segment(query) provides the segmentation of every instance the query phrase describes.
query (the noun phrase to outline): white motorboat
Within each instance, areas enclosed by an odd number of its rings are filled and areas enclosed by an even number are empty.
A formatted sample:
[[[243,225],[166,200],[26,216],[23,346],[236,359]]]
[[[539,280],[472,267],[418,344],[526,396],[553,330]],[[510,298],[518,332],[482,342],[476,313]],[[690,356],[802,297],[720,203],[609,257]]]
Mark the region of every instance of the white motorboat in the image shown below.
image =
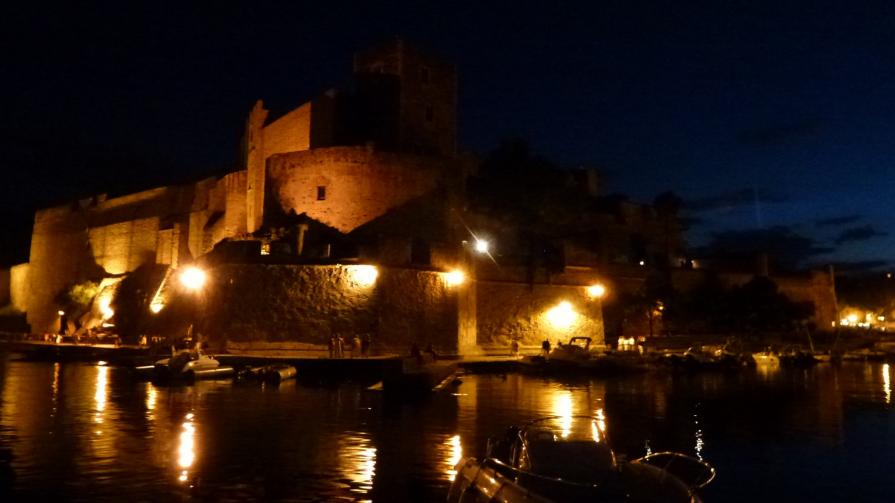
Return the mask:
[[[592,341],[591,337],[572,337],[566,344],[560,343],[549,353],[548,360],[556,362],[581,362],[589,359],[593,356],[590,350],[590,346]]]
[[[203,352],[198,345],[193,350],[182,350],[173,354],[170,358],[165,358],[157,361],[154,366],[155,373],[157,377],[188,379],[215,377],[224,377],[233,374],[233,367],[222,367],[214,357]]]
[[[599,418],[586,416],[540,418],[521,428],[511,427],[504,438],[489,442],[487,456],[481,460],[472,457],[461,460],[456,467],[457,474],[449,492],[448,503],[458,503],[468,501],[538,502],[562,502],[571,501],[648,503],[667,502],[697,503],[701,501],[697,493],[715,477],[715,470],[703,461],[677,453],[666,452],[653,454],[628,462],[621,461],[607,444]]]

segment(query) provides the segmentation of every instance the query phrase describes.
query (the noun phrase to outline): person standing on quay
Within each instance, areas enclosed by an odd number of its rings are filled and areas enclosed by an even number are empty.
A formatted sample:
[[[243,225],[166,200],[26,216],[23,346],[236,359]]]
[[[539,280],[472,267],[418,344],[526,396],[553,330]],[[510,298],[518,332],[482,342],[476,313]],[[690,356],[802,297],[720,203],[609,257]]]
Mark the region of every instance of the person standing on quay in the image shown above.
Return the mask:
[[[362,356],[366,358],[368,355],[370,343],[370,335],[365,333],[361,341],[361,352]]]
[[[545,339],[542,343],[541,349],[542,348],[543,355],[545,358],[548,357],[551,349],[551,345],[548,339]]]
[[[359,335],[355,334],[353,337],[351,347],[352,345],[352,359],[358,353],[362,353],[362,343],[361,339]]]

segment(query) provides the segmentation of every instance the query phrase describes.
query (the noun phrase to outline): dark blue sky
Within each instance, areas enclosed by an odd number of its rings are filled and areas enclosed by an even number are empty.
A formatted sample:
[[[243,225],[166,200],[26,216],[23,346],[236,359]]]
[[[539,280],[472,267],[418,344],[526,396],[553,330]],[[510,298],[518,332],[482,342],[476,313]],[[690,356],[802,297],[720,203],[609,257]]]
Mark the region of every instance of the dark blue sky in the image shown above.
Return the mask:
[[[140,8],[121,2],[90,6],[45,4],[8,9],[0,19],[2,98],[0,111],[0,165],[9,181],[1,192],[6,236],[21,235],[34,208],[107,188],[129,190],[234,167],[244,119],[255,98],[262,98],[276,114],[328,89],[348,84],[353,51],[398,35],[456,61],[461,73],[461,142],[467,149],[483,153],[510,134],[527,138],[539,152],[568,166],[596,166],[605,173],[606,189],[646,200],[672,189],[689,201],[694,222],[689,241],[700,245],[718,231],[780,228],[812,238],[816,249],[833,248],[833,253],[816,253],[809,261],[892,261],[895,185],[889,180],[895,147],[895,8],[884,4],[836,5],[817,2],[590,2],[539,2],[404,4],[389,2],[288,2],[283,6],[163,5],[157,1]]]

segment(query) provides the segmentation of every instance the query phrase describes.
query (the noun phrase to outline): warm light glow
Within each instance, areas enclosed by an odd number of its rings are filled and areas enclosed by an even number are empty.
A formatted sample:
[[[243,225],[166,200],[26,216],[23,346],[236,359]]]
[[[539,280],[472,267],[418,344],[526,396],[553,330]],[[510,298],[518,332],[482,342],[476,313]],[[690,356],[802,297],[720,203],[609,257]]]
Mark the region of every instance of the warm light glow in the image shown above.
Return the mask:
[[[546,317],[551,326],[560,330],[567,330],[574,325],[578,317],[578,313],[576,313],[572,305],[567,301],[563,301],[546,312]]]
[[[561,429],[561,436],[564,438],[568,437],[571,431],[573,410],[573,406],[571,393],[559,394],[554,395],[553,408],[553,415],[558,416]]]
[[[98,424],[103,423],[103,414],[105,409],[107,397],[107,392],[108,374],[109,368],[105,366],[96,366],[97,374],[95,388],[95,393],[94,397],[95,401],[95,409],[94,422]],[[98,434],[102,432],[97,432]]]
[[[207,279],[207,275],[203,270],[193,266],[188,266],[180,274],[180,281],[183,286],[190,290],[197,291],[203,288]]]
[[[369,287],[374,285],[378,277],[378,269],[372,265],[355,265],[351,266],[347,266],[349,271],[349,275],[352,281],[357,285],[361,287]]]
[[[65,315],[65,311],[61,310],[57,311],[57,313],[59,316],[63,316]]]
[[[597,283],[587,287],[586,291],[588,296],[592,298],[601,298],[606,294],[606,289],[604,285],[600,283]]]
[[[465,275],[463,271],[459,270],[453,270],[444,274],[444,280],[448,286],[457,286],[463,284],[465,280]]]
[[[645,264],[645,261],[641,260],[640,262],[639,260],[639,265],[642,266],[646,265]]]
[[[858,318],[857,314],[853,313],[848,315],[846,319],[848,323],[853,324],[857,323]]]
[[[101,313],[103,321],[110,319],[114,316],[114,310],[110,308],[111,300],[109,297],[102,297],[99,302],[99,309]]]
[[[605,414],[603,408],[599,408],[596,412],[596,425],[601,438],[605,438],[606,428],[606,419]]]
[[[160,302],[152,302],[149,307],[151,312],[155,314],[159,313],[164,307],[164,303]]]
[[[194,464],[196,456],[195,451],[195,427],[192,421],[193,417],[192,413],[188,413],[182,425],[182,430],[179,437],[178,454],[178,466],[182,469],[178,480],[185,483],[189,478],[189,468]]]
[[[453,481],[457,473],[455,469],[457,465],[463,457],[463,453],[460,434],[457,434],[446,439],[445,443],[450,456],[446,461],[447,469],[445,470],[445,474],[448,480]]]
[[[146,401],[145,403],[147,411],[154,411],[156,406],[157,398],[158,393],[156,388],[151,383],[147,383]],[[150,416],[151,419],[151,413]]]
[[[890,371],[890,367],[888,363],[885,363],[882,368],[883,384],[883,388],[885,395],[885,400],[887,404],[891,404],[891,394]]]
[[[475,251],[482,254],[489,254],[490,244],[487,240],[476,238],[474,245]]]
[[[367,435],[362,433],[347,432],[340,442],[338,447],[339,467],[343,478],[350,483],[350,492],[365,495],[372,489],[375,472],[377,451]]]

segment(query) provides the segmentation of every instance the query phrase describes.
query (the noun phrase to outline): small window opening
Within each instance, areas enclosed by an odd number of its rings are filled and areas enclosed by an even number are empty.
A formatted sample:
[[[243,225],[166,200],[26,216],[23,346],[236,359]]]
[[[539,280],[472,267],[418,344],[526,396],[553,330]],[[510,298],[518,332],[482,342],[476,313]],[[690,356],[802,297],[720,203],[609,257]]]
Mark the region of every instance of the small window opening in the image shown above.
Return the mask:
[[[321,201],[326,199],[326,187],[324,186],[317,186],[317,201]]]

